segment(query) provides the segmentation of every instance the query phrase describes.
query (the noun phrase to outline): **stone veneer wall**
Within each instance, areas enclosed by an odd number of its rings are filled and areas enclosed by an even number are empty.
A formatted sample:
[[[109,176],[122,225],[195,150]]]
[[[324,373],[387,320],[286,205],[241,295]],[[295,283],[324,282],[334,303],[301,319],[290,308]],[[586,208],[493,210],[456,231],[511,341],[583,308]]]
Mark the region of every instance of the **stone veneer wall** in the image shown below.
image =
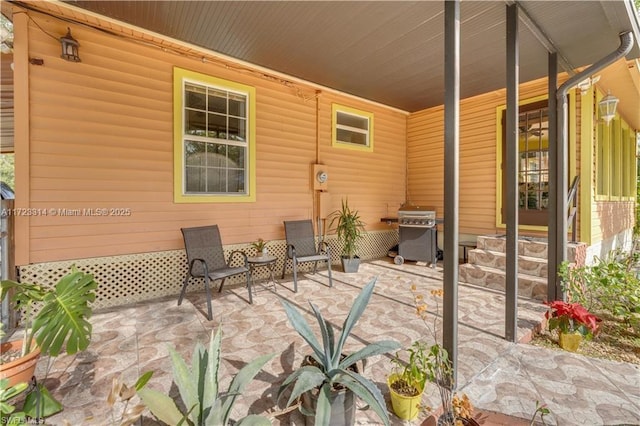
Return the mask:
[[[168,251],[82,259],[18,266],[18,273],[20,282],[32,282],[51,287],[75,265],[79,269],[93,274],[99,284],[94,309],[114,307],[167,296],[178,295],[187,271],[186,252],[182,249]],[[390,248],[399,243],[397,230],[367,232],[359,244],[358,254],[364,260],[374,259],[386,256]],[[275,268],[276,274],[281,274],[286,251],[286,242],[282,240],[268,242],[268,252],[278,258]],[[332,265],[339,265],[341,248],[334,236],[327,238],[332,254]],[[227,258],[232,250],[242,250],[249,256],[255,255],[255,250],[246,244],[224,246]],[[228,278],[224,285],[243,285],[244,277],[241,275]],[[203,280],[192,280],[188,291],[204,290]],[[256,278],[266,278],[266,268],[259,268]],[[302,265],[302,270],[311,270],[312,264]],[[291,273],[290,262],[286,273]],[[237,255],[234,259],[234,265],[238,260]]]

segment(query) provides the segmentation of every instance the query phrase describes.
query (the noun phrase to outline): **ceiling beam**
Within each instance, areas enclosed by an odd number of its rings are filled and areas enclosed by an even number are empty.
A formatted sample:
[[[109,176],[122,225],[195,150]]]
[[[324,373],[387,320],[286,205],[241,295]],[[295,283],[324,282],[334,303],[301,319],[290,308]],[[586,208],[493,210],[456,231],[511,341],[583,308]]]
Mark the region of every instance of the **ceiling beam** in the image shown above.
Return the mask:
[[[557,57],[558,65],[566,71],[570,75],[575,75],[575,71],[576,67],[574,67],[553,41],[540,26],[531,16],[527,10],[524,3],[520,1],[507,0],[504,2],[509,5],[517,3],[519,7],[519,17],[522,22],[530,31],[534,36],[549,53],[555,53]]]

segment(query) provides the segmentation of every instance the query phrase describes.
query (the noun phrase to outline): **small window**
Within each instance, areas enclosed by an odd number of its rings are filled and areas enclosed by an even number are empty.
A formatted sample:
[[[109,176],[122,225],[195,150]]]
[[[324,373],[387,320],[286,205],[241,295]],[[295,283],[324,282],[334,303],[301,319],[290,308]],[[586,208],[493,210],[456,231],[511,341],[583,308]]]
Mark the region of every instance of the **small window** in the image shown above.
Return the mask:
[[[255,175],[253,158],[255,150],[253,117],[255,92],[253,88],[236,83],[176,68],[174,79],[175,91],[175,124],[176,130],[175,153],[175,171],[176,177],[175,198],[176,202],[253,201],[256,193],[252,190]]]
[[[338,147],[368,151],[373,151],[373,114],[363,111],[343,106],[336,104],[332,104],[332,145]]]

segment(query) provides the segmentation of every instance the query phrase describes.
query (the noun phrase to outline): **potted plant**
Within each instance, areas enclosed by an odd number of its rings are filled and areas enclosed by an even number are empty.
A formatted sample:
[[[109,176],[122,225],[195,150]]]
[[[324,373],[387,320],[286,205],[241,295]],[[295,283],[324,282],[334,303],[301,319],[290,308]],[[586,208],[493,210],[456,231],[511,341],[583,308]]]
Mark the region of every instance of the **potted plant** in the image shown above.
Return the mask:
[[[0,379],[9,377],[8,388],[32,379],[33,370],[18,378],[10,378],[11,373],[5,369],[25,358],[36,358],[40,353],[48,356],[47,374],[52,360],[64,350],[69,354],[74,354],[87,348],[90,341],[92,327],[89,319],[92,313],[90,303],[94,301],[97,284],[92,275],[80,271],[73,267],[71,272],[60,279],[53,288],[46,288],[40,285],[6,280],[0,282],[0,301],[11,291],[12,308],[23,311],[24,336],[21,340],[3,344],[2,352],[9,348],[19,349],[19,356],[8,365],[0,364]],[[43,385],[40,383],[30,389],[25,399],[23,410],[29,417],[44,418],[62,410],[61,404],[52,397]]]
[[[437,342],[437,319],[439,315],[439,305],[438,298],[442,297],[444,293],[443,289],[433,289],[430,293],[435,303],[435,313],[433,317],[433,325],[429,322],[427,305],[422,294],[418,292],[417,287],[414,283],[411,287],[416,314],[423,322],[432,339],[436,342],[429,347],[428,353],[421,355],[427,359],[422,363],[427,379],[437,385],[442,405],[442,414],[438,417],[437,426],[443,426],[447,425],[454,426],[459,424],[475,426],[479,424],[472,418],[473,406],[465,393],[459,394],[454,391],[455,385],[452,366],[446,349]]]
[[[559,338],[558,343],[563,349],[574,352],[578,349],[579,345],[583,338],[590,339],[597,330],[600,319],[591,313],[579,303],[570,303],[562,301],[544,302],[549,306],[549,310],[544,314],[548,321],[548,326],[550,331],[557,329]]]
[[[341,259],[344,272],[349,273],[354,273],[358,271],[360,260],[356,253],[357,243],[364,233],[364,223],[361,219],[358,211],[350,208],[348,204],[348,199],[343,199],[341,205],[341,209],[334,211],[331,215],[330,227],[336,231],[338,240],[342,243],[343,249]]]
[[[263,355],[243,367],[233,378],[226,392],[220,392],[219,383],[219,370],[221,362],[221,346],[222,334],[220,328],[211,337],[208,349],[201,343],[197,344],[191,358],[191,368],[174,348],[169,348],[173,369],[173,377],[179,391],[185,411],[181,411],[172,398],[158,391],[140,386],[137,392],[145,406],[160,420],[169,425],[213,425],[226,426],[230,424],[264,426],[272,425],[268,418],[256,415],[249,415],[235,422],[230,422],[231,413],[235,402],[242,393],[247,385],[256,375],[265,364],[273,358],[273,354]]]
[[[258,240],[251,243],[251,246],[256,250],[257,254],[257,256],[261,257],[267,254],[267,251],[266,246],[267,242],[261,238],[258,239]]]
[[[372,343],[352,354],[343,354],[343,347],[352,330],[364,311],[372,295],[375,285],[375,279],[368,283],[354,301],[344,322],[340,334],[336,335],[330,322],[324,319],[317,306],[310,302],[311,307],[318,322],[322,343],[317,339],[308,323],[293,305],[283,299],[281,301],[290,323],[299,334],[309,345],[313,352],[303,361],[302,366],[287,377],[280,387],[278,397],[282,396],[285,390],[294,384],[287,406],[302,397],[303,402],[299,410],[309,417],[314,416],[316,426],[352,425],[355,421],[355,396],[360,398],[375,411],[385,425],[390,425],[384,399],[381,392],[372,382],[361,375],[355,367],[356,363],[374,355],[383,354],[399,348],[398,342],[388,340]]]
[[[391,360],[394,365],[394,371],[389,376],[387,380],[392,404],[393,411],[400,419],[407,420],[412,420],[417,416],[420,410],[420,402],[425,386],[429,365],[429,352],[425,343],[420,341],[415,341],[406,351],[409,355],[407,363],[402,360],[399,353]]]

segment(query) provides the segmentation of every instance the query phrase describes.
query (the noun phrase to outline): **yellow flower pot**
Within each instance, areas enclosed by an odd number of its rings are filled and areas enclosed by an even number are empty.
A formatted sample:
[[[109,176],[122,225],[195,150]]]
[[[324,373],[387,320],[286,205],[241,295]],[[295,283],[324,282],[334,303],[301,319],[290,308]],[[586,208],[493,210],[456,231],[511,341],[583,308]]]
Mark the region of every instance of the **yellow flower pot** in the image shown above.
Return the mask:
[[[401,419],[406,420],[412,420],[419,414],[420,408],[419,408],[422,396],[422,390],[418,395],[409,397],[409,396],[402,395],[394,391],[391,386],[398,378],[398,374],[393,374],[388,377],[387,381],[393,410],[394,414]]]
[[[567,333],[559,332],[559,345],[562,349],[573,352],[576,352],[582,340],[582,335],[579,333]]]

